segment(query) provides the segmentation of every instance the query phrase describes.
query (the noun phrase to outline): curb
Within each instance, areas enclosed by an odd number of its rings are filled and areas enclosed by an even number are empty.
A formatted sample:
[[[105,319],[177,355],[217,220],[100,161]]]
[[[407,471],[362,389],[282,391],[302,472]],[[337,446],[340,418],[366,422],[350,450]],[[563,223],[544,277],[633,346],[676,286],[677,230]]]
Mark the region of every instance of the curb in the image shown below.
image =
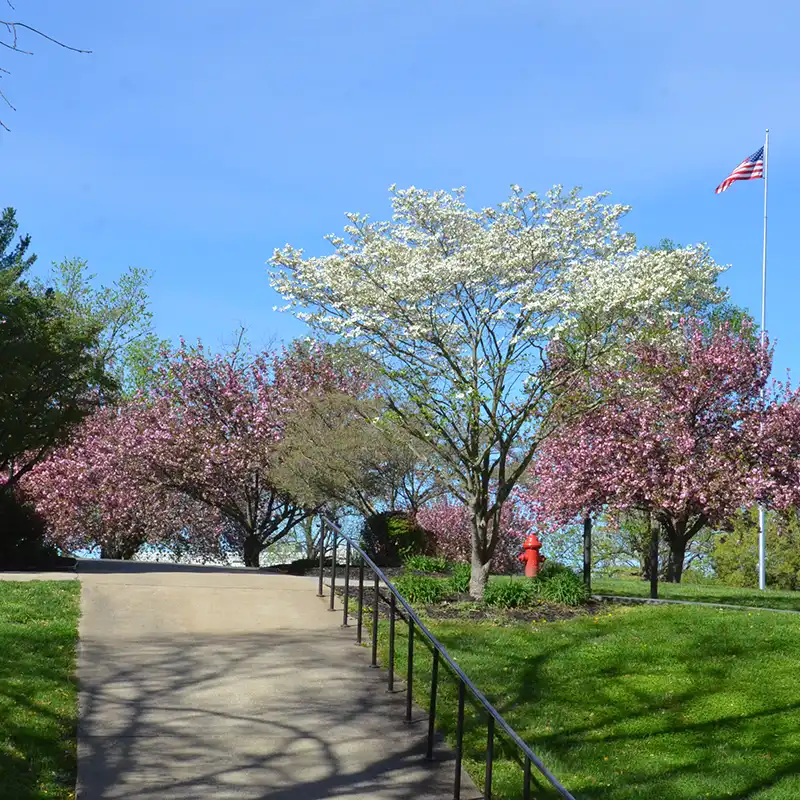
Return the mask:
[[[663,605],[673,604],[748,611],[766,611],[779,613],[800,614],[799,610],[769,608],[767,607],[693,601],[666,599],[658,599],[627,596],[593,594],[591,598],[601,601],[605,601],[640,604]]]

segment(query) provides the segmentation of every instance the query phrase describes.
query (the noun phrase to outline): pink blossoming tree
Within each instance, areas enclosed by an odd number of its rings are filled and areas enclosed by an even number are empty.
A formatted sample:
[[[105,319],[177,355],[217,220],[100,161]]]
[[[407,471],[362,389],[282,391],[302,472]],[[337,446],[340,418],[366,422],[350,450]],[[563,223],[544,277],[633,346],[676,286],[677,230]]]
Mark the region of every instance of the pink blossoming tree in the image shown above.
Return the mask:
[[[543,517],[561,524],[608,506],[612,509],[638,509],[650,512],[659,523],[670,552],[666,580],[677,582],[681,580],[687,545],[703,526],[721,523],[742,506],[752,502],[759,484],[759,430],[762,417],[761,396],[771,365],[771,348],[757,343],[746,325],[740,333],[726,326],[713,330],[696,321],[682,322],[677,336],[631,347],[628,358],[617,368],[600,374],[593,388],[602,399],[597,408],[556,432],[541,449],[534,471],[534,484]]]

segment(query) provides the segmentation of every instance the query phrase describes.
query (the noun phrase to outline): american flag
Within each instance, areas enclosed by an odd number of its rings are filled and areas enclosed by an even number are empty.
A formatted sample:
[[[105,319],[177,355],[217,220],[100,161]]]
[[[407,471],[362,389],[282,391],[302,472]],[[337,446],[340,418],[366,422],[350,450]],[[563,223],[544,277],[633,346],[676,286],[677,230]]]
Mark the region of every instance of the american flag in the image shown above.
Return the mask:
[[[725,191],[734,182],[738,180],[750,180],[764,177],[764,146],[738,165],[728,177],[716,188],[715,193],[719,194]]]

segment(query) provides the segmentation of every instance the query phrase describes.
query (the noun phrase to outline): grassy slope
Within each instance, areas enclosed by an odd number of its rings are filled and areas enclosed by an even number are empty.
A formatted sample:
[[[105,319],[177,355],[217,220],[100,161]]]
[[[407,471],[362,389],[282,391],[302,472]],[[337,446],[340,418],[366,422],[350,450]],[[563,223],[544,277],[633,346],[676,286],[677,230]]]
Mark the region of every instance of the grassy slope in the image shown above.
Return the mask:
[[[759,607],[796,610],[800,612],[800,592],[769,590],[762,592],[756,589],[750,589],[711,585],[669,584],[661,582],[659,586],[659,598],[667,599],[722,603]],[[612,579],[595,577],[592,581],[592,593],[622,596],[649,597],[649,582],[636,579]]]
[[[75,675],[79,587],[77,582],[65,581],[18,583],[0,581],[0,798],[31,800],[35,798],[73,798],[75,785],[77,705]]]
[[[429,623],[453,656],[556,775],[579,799],[630,800],[647,797],[671,800],[738,798],[794,800],[800,796],[800,681],[796,679],[800,655],[800,618],[780,614],[668,606],[660,607],[615,607],[601,616],[545,624],[497,626],[488,623],[434,622]],[[467,719],[466,764],[480,783],[486,746],[486,724],[473,715]],[[509,759],[495,765],[495,798],[521,798],[521,770]],[[451,740],[455,725],[455,688],[449,679],[441,684],[437,725]],[[423,647],[417,645],[415,697],[422,699],[428,696],[430,659]],[[405,674],[405,637],[398,642],[398,674]]]

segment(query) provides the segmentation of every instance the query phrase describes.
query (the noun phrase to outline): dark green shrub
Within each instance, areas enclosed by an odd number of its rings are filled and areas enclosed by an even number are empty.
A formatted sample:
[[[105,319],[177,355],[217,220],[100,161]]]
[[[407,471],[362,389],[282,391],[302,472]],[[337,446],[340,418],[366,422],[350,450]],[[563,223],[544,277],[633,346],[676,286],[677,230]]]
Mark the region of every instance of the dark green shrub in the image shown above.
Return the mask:
[[[536,581],[526,578],[490,581],[486,587],[484,595],[484,602],[490,606],[503,609],[521,608],[529,606],[535,602],[537,593]]]
[[[452,574],[450,581],[452,588],[454,594],[465,594],[469,592],[469,588],[471,576],[471,566],[467,563],[460,562],[453,565]]]
[[[559,562],[555,561],[546,560],[540,569],[537,577],[541,580],[546,580],[558,574],[564,574],[566,573],[574,575],[574,570],[567,566]]]
[[[549,576],[536,578],[538,595],[543,600],[554,603],[575,606],[585,603],[588,597],[585,585],[581,577],[572,571],[568,569],[564,571],[557,571]]]
[[[428,542],[425,532],[413,523],[405,512],[383,512],[366,518],[362,527],[360,538],[365,551],[381,566],[400,566],[404,558],[424,553]]]
[[[24,502],[12,491],[0,488],[0,568],[13,569],[46,568],[62,568],[74,563],[74,559],[61,558],[55,549],[45,544],[45,526],[43,521],[30,504]]]
[[[439,602],[451,594],[452,590],[449,579],[437,578],[431,576],[410,574],[401,576],[394,581],[394,585],[402,596],[413,605],[433,604]]]
[[[408,569],[422,572],[437,573],[444,573],[450,571],[450,563],[443,557],[437,556],[415,555],[409,555],[404,560],[404,566]]]

